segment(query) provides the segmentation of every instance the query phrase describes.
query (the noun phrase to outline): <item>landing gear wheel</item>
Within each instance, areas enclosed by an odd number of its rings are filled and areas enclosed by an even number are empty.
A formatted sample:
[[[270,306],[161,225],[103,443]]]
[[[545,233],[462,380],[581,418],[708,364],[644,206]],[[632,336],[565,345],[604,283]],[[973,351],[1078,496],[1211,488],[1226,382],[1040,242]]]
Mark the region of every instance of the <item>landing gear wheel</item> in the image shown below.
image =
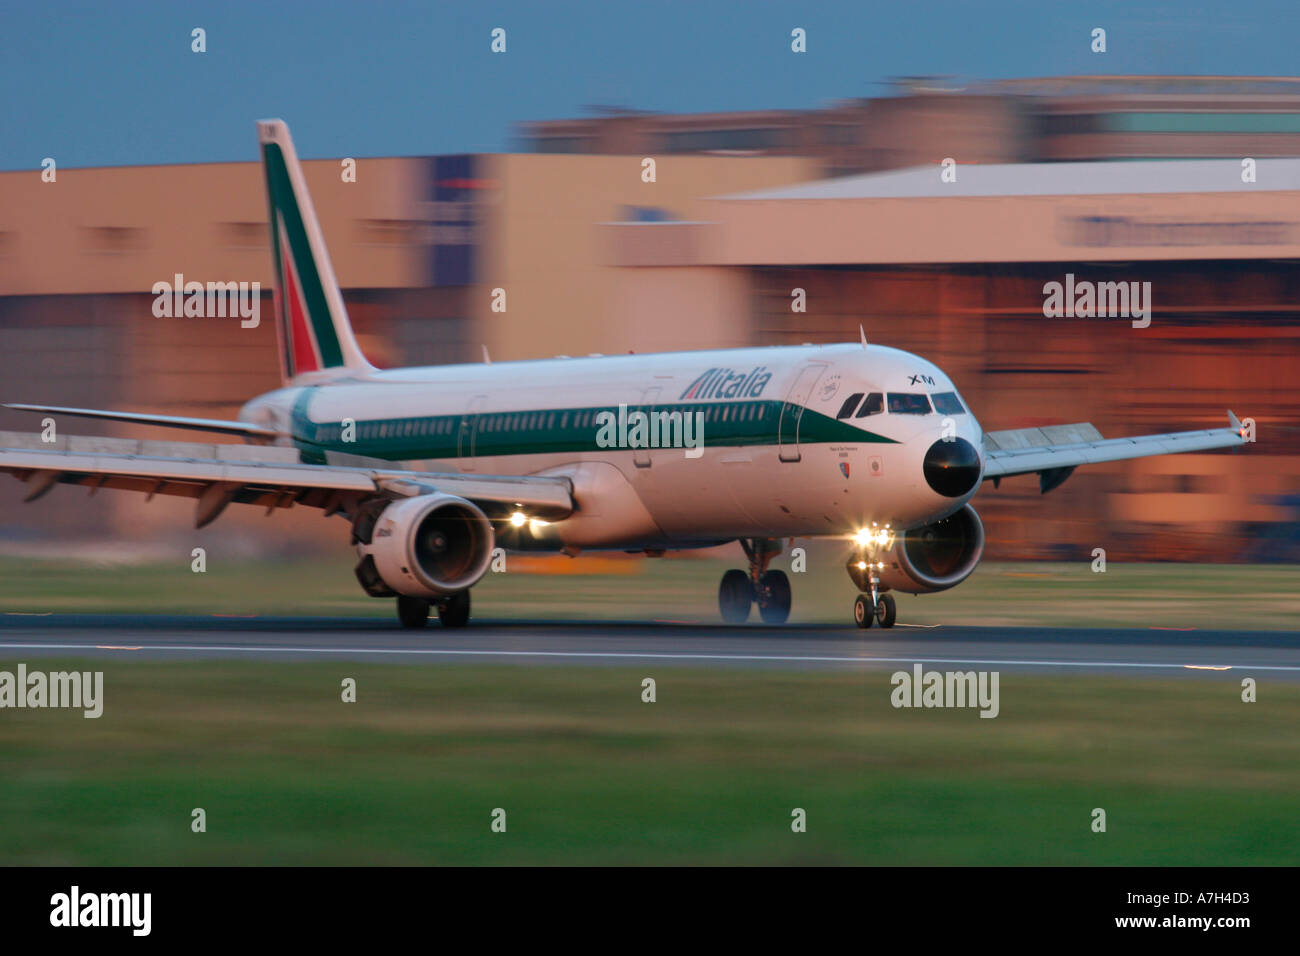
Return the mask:
[[[720,613],[724,621],[729,624],[740,624],[747,620],[755,597],[752,583],[748,574],[738,569],[731,569],[724,574],[720,584],[718,597]]]
[[[893,628],[896,618],[896,602],[891,594],[879,595],[876,611],[876,618],[881,628]]]
[[[469,619],[471,606],[470,591],[467,589],[454,595],[443,605],[438,608],[438,615],[442,626],[448,628],[458,628],[466,626]]]
[[[422,628],[426,625],[430,611],[430,602],[420,598],[404,596],[397,596],[397,613],[402,626],[409,629]]]
[[[858,627],[864,629],[870,628],[875,621],[875,615],[869,597],[864,594],[858,594],[854,604],[854,620]]]
[[[789,616],[792,600],[792,593],[787,575],[782,570],[769,570],[761,576],[758,591],[758,603],[762,620],[769,624],[784,624]]]

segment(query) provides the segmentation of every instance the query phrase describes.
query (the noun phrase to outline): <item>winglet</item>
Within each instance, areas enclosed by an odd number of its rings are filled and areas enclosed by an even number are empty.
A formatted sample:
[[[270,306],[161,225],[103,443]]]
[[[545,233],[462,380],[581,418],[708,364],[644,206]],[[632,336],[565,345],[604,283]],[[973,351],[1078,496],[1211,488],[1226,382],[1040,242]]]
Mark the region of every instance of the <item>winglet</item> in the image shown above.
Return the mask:
[[[867,339],[865,335],[865,331],[863,325],[860,324],[860,340],[863,348],[867,350],[868,344]]]
[[[1243,427],[1241,422],[1230,408],[1227,413],[1231,428],[1241,434],[1243,430]]]

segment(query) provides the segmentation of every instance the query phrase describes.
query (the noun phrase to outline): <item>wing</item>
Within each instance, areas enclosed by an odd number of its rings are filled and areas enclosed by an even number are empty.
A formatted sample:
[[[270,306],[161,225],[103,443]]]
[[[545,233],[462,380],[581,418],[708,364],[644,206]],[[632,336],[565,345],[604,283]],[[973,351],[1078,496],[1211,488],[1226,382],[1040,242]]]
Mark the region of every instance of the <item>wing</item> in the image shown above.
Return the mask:
[[[1043,494],[1060,485],[1079,465],[1159,455],[1234,447],[1245,444],[1245,429],[1233,413],[1228,411],[1230,427],[1105,440],[1093,425],[1086,423],[985,433],[985,479],[992,479],[996,486],[1002,477],[1035,473],[1040,476],[1040,488]]]
[[[21,411],[52,413],[72,416],[194,430],[235,435],[251,438],[273,439],[281,435],[276,430],[248,423],[228,420],[196,418],[153,414],[13,403],[5,403],[4,407]]]
[[[303,464],[296,449],[276,446],[182,443],[68,436],[46,444],[35,434],[0,432],[0,472],[11,474],[28,485],[27,501],[35,500],[59,483],[89,486],[93,492],[103,487],[197,499],[196,526],[209,524],[232,502],[258,505],[271,510],[300,504],[323,509],[326,514],[351,513],[362,500],[378,497],[396,498],[439,491],[462,496],[479,505],[489,517],[504,517],[519,508],[542,520],[560,520],[575,511],[570,480],[563,477],[471,475],[403,470],[388,462],[354,456],[328,454],[326,464]]]

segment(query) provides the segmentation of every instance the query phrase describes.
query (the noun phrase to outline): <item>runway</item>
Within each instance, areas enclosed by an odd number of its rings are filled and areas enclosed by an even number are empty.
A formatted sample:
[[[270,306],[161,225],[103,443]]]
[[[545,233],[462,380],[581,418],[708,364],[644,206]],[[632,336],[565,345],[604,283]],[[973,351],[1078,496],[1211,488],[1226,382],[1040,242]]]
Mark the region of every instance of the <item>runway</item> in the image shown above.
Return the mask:
[[[353,618],[28,614],[8,613],[0,616],[0,663],[42,656],[169,659],[360,660],[435,664],[444,663],[616,666],[659,664],[672,666],[838,670],[891,669],[918,663],[937,669],[976,669],[1065,674],[1086,673],[1139,676],[1196,677],[1226,672],[1300,682],[1300,631],[1171,630],[1152,627],[1113,629],[899,626],[886,631],[845,626],[729,626],[690,622],[573,621],[531,622],[474,619],[467,629],[444,630],[434,622],[424,630],[408,631],[382,618]]]

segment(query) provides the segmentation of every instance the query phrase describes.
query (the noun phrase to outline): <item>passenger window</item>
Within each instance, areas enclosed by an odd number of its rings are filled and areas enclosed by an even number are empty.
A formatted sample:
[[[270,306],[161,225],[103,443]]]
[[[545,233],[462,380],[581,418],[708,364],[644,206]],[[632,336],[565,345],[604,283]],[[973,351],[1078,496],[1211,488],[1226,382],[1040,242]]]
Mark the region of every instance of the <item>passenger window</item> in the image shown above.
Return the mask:
[[[887,402],[889,413],[897,414],[924,415],[930,413],[931,409],[928,397],[924,394],[900,393],[889,393]]]
[[[855,393],[846,398],[839,411],[836,416],[836,420],[849,418],[857,408],[859,403],[863,397],[863,393]]]
[[[941,414],[947,415],[964,414],[966,411],[955,392],[933,394],[931,397],[936,411]]]
[[[873,415],[883,413],[883,393],[869,393],[866,397],[861,406],[856,417],[861,418]]]

